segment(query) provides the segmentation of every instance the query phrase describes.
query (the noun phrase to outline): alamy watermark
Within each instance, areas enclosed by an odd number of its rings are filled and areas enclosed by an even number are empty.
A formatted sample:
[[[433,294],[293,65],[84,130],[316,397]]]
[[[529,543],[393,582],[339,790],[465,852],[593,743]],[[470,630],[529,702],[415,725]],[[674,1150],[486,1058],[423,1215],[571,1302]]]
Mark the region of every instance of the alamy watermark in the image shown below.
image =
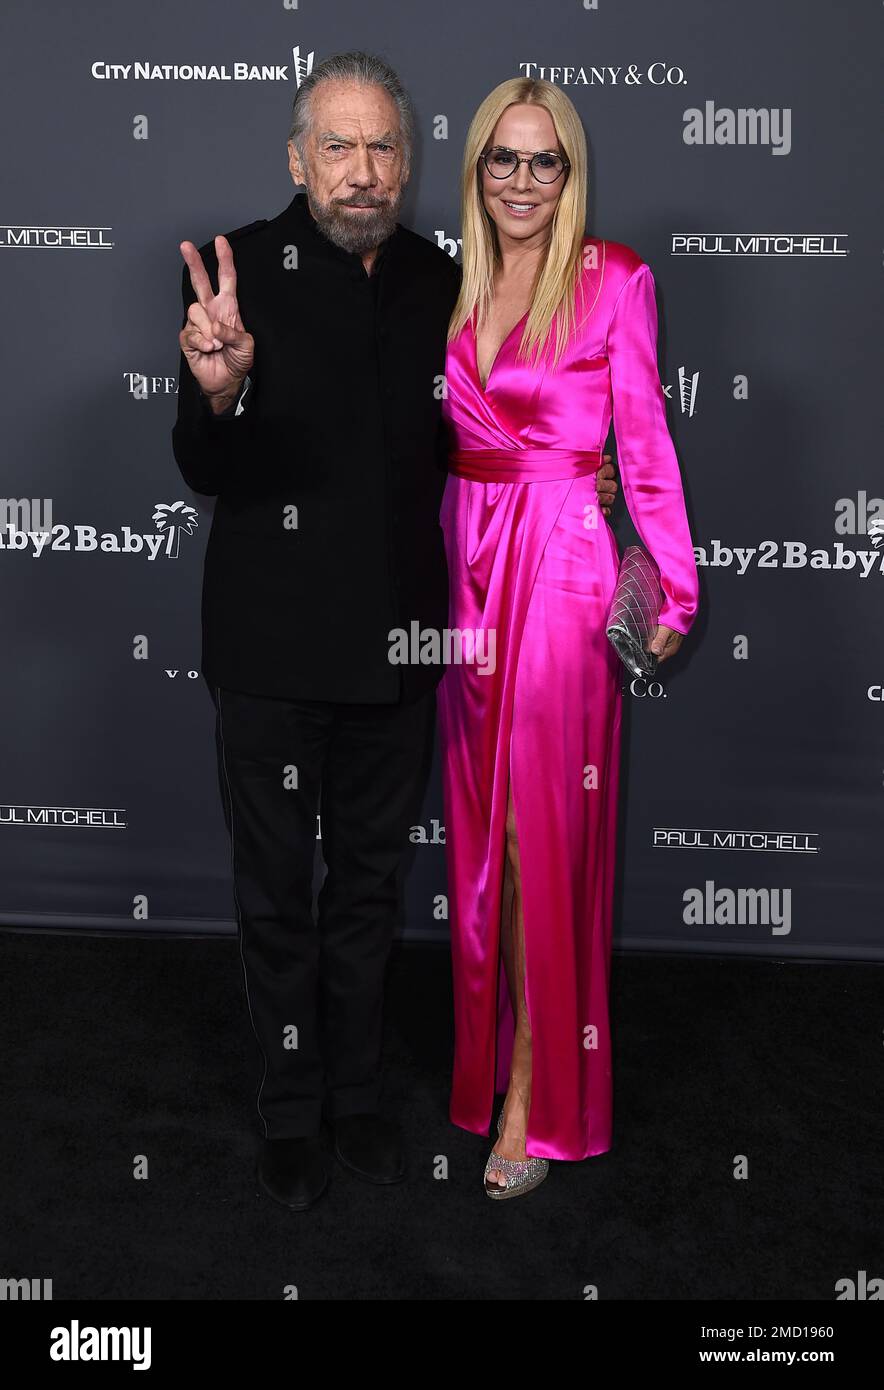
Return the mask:
[[[496,667],[496,629],[448,628],[441,629],[421,628],[418,620],[412,620],[408,628],[395,628],[389,631],[388,638],[390,645],[388,659],[391,664],[424,664],[428,665],[475,664],[480,675],[491,675]]]
[[[32,499],[0,498],[0,531],[12,530],[47,536],[52,531],[52,500],[48,498]]]

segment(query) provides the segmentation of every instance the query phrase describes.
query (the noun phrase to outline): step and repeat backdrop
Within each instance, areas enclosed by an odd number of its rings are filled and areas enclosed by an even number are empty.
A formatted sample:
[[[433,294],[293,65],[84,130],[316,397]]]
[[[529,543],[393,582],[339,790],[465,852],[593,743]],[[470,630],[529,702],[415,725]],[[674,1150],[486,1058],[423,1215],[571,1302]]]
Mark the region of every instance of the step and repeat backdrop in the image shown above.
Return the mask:
[[[286,148],[292,97],[306,72],[331,53],[357,48],[379,53],[399,71],[417,106],[418,155],[402,221],[459,257],[459,167],[466,128],[480,100],[505,77],[537,75],[563,87],[580,111],[590,148],[589,233],[628,243],[652,266],[660,298],[660,366],[701,575],[701,614],[679,657],[650,682],[624,680],[624,747],[616,940],[620,947],[876,959],[884,957],[884,471],[882,467],[880,5],[636,0],[398,3],[394,0],[199,0],[35,5],[6,0],[0,95],[6,135],[0,236],[4,339],[0,563],[2,770],[0,774],[0,923],[14,928],[234,933],[230,856],[215,765],[214,712],[200,670],[200,577],[213,500],[188,491],[169,443],[176,406],[182,238],[196,243],[284,209],[293,194]],[[408,940],[447,939],[445,828],[437,765],[409,846],[403,932]],[[621,498],[615,528],[621,548],[636,538]]]

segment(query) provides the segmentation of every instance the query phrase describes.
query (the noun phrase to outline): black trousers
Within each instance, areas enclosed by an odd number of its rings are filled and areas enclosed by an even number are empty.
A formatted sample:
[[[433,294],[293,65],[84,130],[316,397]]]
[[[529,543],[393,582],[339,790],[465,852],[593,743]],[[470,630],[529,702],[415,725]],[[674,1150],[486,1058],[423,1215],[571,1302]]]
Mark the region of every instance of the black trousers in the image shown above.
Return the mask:
[[[219,773],[231,846],[236,913],[247,1004],[262,1059],[256,1106],[265,1138],[318,1135],[323,1113],[330,1119],[377,1110],[380,1090],[380,1055],[384,975],[399,911],[399,873],[411,825],[419,811],[429,766],[436,691],[405,705],[352,705],[264,697],[214,686],[211,691],[215,707]],[[312,886],[319,811],[326,876],[318,897],[318,922],[312,915]]]

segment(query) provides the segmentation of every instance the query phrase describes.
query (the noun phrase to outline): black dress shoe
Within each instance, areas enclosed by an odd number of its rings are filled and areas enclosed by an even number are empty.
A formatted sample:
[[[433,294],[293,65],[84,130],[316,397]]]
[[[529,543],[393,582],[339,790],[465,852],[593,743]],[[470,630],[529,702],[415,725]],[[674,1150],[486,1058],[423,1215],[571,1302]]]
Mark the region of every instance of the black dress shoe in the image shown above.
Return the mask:
[[[298,1137],[262,1140],[257,1163],[257,1174],[260,1185],[271,1198],[293,1210],[305,1210],[315,1202],[325,1189],[328,1181],[327,1159],[319,1137]]]
[[[390,1184],[402,1181],[405,1175],[401,1144],[396,1127],[376,1113],[367,1113],[338,1118],[332,1122],[336,1156],[342,1164],[363,1180],[377,1184]]]

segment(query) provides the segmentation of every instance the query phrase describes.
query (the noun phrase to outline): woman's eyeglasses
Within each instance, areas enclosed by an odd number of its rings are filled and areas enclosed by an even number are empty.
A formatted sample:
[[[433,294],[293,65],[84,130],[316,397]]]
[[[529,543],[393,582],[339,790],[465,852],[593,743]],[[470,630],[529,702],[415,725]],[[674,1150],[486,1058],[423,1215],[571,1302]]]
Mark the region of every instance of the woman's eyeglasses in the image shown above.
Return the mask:
[[[495,147],[482,154],[480,158],[489,174],[495,179],[503,179],[514,176],[522,163],[527,163],[534,178],[540,183],[554,183],[570,166],[569,162],[557,153],[549,151],[540,151],[525,157],[520,157],[516,151],[506,147]]]

